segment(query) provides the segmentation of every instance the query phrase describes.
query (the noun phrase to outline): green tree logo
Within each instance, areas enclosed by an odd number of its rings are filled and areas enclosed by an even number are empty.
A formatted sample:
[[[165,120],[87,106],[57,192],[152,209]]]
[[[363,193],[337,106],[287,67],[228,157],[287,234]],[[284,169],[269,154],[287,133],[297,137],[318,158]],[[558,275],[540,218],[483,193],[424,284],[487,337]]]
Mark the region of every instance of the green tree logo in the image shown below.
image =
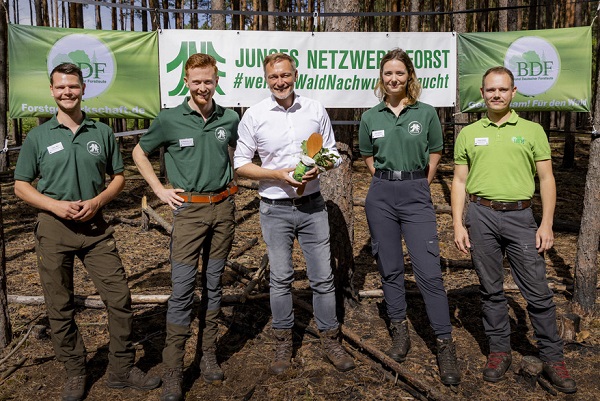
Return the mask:
[[[182,41],[178,55],[171,61],[167,65],[167,74],[180,68],[180,78],[176,87],[168,92],[169,96],[185,96],[189,91],[185,84],[183,79],[185,75],[184,67],[186,62],[190,55],[198,53],[196,42],[190,41]],[[200,41],[200,53],[204,53],[213,56],[218,63],[224,63],[227,61],[215,51],[212,41]],[[216,89],[216,92],[221,95],[225,94],[219,84]],[[226,72],[219,70],[217,75],[220,77],[226,77]]]

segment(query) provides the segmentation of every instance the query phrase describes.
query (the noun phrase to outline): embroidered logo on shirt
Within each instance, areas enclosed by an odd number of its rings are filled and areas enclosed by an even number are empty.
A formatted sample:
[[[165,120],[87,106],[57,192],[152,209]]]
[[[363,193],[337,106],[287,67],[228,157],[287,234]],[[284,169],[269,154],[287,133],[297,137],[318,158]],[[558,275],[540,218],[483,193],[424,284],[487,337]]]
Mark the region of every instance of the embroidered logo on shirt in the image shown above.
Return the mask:
[[[515,136],[517,137],[512,137],[512,142],[516,144],[525,144],[525,138],[524,138],[521,136]]]
[[[90,154],[94,156],[96,156],[100,155],[101,151],[101,148],[98,142],[94,141],[91,141],[87,143],[87,149]]]
[[[227,131],[226,129],[222,127],[219,127],[215,129],[215,137],[221,142],[225,142],[227,138]]]
[[[413,121],[409,123],[408,130],[409,134],[414,135],[420,135],[422,132],[422,126],[420,122],[416,121]]]

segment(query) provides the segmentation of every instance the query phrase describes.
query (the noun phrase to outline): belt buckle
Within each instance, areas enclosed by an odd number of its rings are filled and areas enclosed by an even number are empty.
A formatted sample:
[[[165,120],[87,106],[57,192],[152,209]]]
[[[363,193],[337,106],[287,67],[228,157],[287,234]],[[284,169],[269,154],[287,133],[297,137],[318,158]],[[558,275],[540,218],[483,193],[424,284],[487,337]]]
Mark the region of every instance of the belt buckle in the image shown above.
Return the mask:
[[[300,198],[295,198],[291,199],[292,205],[293,206],[297,206],[302,205],[303,201],[302,202],[302,197],[298,197]]]

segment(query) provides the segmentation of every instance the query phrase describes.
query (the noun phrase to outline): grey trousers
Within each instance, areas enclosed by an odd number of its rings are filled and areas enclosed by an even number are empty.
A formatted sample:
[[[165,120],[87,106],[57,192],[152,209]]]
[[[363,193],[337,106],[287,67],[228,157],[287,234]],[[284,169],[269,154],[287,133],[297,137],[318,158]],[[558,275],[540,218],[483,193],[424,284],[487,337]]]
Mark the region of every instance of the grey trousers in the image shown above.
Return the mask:
[[[549,288],[546,277],[546,267],[543,255],[539,254],[535,246],[537,226],[531,208],[517,211],[497,211],[475,203],[469,203],[465,220],[472,248],[471,252],[472,260],[480,281],[480,291],[482,300],[483,324],[489,343],[490,352],[505,352],[510,350],[510,326],[506,299],[503,289],[504,272],[502,264],[505,253],[510,264],[512,276],[527,303],[527,309],[535,334],[540,354],[540,359],[544,361],[558,361],[563,359],[563,343],[557,331],[555,306],[552,292]]]

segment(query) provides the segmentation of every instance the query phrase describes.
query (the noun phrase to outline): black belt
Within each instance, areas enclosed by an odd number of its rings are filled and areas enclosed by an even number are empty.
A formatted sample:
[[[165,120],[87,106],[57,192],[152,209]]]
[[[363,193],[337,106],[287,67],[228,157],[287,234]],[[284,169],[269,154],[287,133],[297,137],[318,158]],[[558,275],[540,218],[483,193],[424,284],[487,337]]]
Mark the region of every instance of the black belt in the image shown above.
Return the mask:
[[[524,200],[513,202],[502,202],[498,201],[490,200],[474,195],[470,195],[469,199],[473,202],[490,208],[494,210],[503,211],[509,211],[522,210],[528,208],[531,204],[531,200]]]
[[[426,170],[404,171],[377,170],[376,169],[374,176],[382,179],[389,180],[411,180],[418,179],[427,178]]]
[[[299,206],[307,203],[321,196],[320,192],[316,192],[309,195],[297,198],[275,199],[270,199],[265,197],[261,197],[261,201],[272,205],[289,206]]]

